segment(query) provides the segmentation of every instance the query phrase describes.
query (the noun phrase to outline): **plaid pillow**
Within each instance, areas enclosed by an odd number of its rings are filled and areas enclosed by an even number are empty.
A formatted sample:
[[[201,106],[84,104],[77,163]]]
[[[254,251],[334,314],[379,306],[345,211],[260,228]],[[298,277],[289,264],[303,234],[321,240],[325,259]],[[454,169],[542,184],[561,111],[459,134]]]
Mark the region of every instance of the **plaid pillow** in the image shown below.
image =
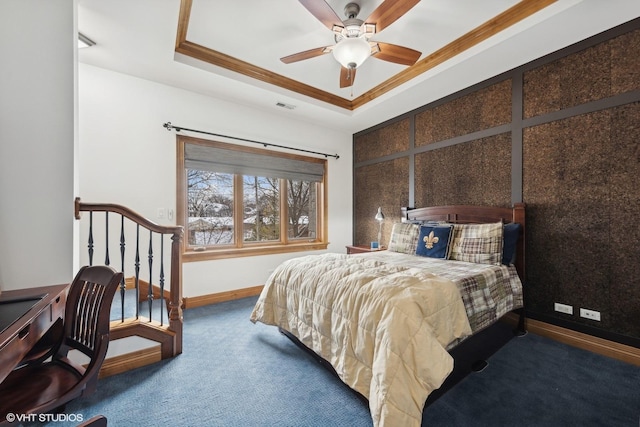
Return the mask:
[[[420,231],[420,227],[418,224],[406,223],[395,223],[393,226],[390,241],[387,250],[402,253],[411,254],[415,254]]]
[[[498,223],[482,224],[455,224],[454,227],[450,259],[483,264],[487,264],[500,265],[502,259],[503,243],[503,224],[499,221]]]

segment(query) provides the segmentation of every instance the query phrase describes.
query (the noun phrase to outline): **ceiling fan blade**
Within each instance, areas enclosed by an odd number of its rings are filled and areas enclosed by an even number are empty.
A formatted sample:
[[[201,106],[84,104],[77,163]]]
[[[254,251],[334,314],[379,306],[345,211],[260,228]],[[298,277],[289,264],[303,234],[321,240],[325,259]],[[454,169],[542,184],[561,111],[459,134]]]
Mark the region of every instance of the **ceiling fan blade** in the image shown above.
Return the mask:
[[[320,47],[322,48],[317,48],[297,53],[284,57],[280,58],[281,61],[287,64],[320,56],[331,51],[326,47]]]
[[[376,26],[376,34],[390,25],[402,16],[418,3],[421,0],[386,0],[378,6],[364,22],[367,23],[374,23]]]
[[[328,3],[324,0],[299,0],[302,5],[315,17],[327,27],[327,28],[332,29],[335,25],[342,26],[342,21]]]
[[[341,67],[340,78],[340,88],[343,88],[352,86],[354,82],[356,74],[356,70],[355,68],[351,69],[349,69],[345,67]]]
[[[395,63],[406,65],[413,65],[421,57],[421,52],[405,47],[387,43],[377,42],[378,48],[379,51],[373,54],[375,58]]]

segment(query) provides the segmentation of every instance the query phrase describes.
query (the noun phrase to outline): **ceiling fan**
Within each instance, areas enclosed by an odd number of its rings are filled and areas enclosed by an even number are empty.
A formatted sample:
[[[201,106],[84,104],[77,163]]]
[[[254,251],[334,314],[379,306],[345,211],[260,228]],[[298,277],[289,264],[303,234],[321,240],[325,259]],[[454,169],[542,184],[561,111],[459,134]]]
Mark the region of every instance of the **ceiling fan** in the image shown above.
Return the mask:
[[[412,65],[421,57],[421,52],[402,46],[370,40],[374,35],[390,25],[416,5],[421,0],[385,0],[375,9],[367,19],[363,20],[356,18],[361,8],[357,3],[349,3],[344,7],[344,12],[347,19],[341,20],[325,0],[299,0],[302,5],[314,16],[334,33],[335,45],[317,48],[282,57],[281,61],[287,64],[311,58],[332,52],[336,60],[341,64],[340,83],[341,88],[353,86],[357,69],[370,56],[383,60],[404,65]]]

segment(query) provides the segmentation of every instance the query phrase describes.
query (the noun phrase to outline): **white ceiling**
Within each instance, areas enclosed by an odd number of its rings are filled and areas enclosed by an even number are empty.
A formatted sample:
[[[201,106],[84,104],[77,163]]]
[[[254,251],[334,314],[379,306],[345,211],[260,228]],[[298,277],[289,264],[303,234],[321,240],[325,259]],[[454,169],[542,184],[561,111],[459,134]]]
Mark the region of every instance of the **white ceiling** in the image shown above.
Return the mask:
[[[79,52],[80,62],[135,76],[326,126],[352,132],[365,129],[605,30],[640,16],[640,0],[559,0],[540,11],[392,90],[353,110],[342,108],[175,52],[180,4],[180,0],[78,0],[78,29],[98,44]],[[408,67],[370,57],[358,70],[353,88],[339,89],[339,65],[330,54],[290,64],[284,64],[278,59],[294,53],[333,44],[333,34],[296,0],[193,0],[186,39],[208,48],[348,100],[355,99]],[[376,41],[391,43],[421,51],[423,58],[520,2],[516,0],[422,0],[402,17],[374,37]],[[382,0],[353,0],[361,6],[359,18],[364,19]],[[327,0],[341,18],[347,0]],[[293,110],[276,107],[277,102],[295,105]]]

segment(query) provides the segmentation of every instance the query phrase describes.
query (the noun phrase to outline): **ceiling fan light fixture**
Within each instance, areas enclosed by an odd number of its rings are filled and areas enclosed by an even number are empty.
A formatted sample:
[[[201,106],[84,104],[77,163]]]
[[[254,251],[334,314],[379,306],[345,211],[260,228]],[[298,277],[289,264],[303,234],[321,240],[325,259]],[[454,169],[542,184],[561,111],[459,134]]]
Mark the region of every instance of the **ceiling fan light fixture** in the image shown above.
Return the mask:
[[[328,0],[299,0],[303,7],[307,9],[313,16],[332,32],[335,43],[329,46],[321,47],[300,52],[280,58],[283,63],[288,64],[316,57],[333,52],[334,58],[341,64],[340,75],[340,88],[353,87],[356,71],[371,55],[377,59],[408,66],[414,65],[421,55],[421,52],[405,47],[389,43],[371,41],[372,37],[389,26],[415,6],[421,0],[378,0],[378,5],[364,21],[358,18],[361,1],[354,0],[345,6],[344,13],[347,19],[343,20],[338,16]]]
[[[363,21],[356,19],[349,19],[343,22],[344,26],[342,33],[343,37],[352,38],[362,35]]]
[[[360,37],[350,38],[344,38],[336,45],[332,51],[334,57],[343,67],[352,69],[357,68],[371,55],[371,46],[364,36]]]

